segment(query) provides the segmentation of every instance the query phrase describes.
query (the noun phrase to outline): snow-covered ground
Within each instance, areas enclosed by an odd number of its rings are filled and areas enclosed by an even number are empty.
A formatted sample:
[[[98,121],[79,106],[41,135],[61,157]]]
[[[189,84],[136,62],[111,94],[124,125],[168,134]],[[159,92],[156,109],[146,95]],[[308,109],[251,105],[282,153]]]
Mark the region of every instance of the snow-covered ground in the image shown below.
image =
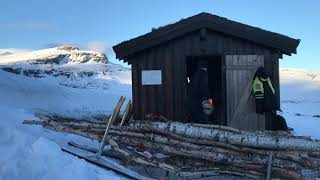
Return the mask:
[[[102,169],[61,151],[59,145],[71,140],[96,146],[97,142],[77,136],[54,132],[35,126],[22,125],[22,121],[28,119],[38,119],[32,115],[36,112],[55,113],[70,117],[87,117],[110,113],[121,94],[131,100],[131,84],[130,69],[110,63],[105,56],[99,53],[88,51],[81,51],[74,47],[60,47],[31,52],[19,52],[18,54],[4,53],[0,56],[0,112],[1,116],[0,125],[0,179],[6,180],[25,179],[61,180],[80,179],[120,179],[123,178],[113,172]],[[307,135],[320,138],[320,117],[320,73],[310,73],[302,70],[290,69],[281,69],[281,95],[282,107],[290,127],[294,127],[296,135]]]
[[[320,138],[320,130],[319,132],[320,124],[320,72],[308,72],[303,70],[295,69],[281,69],[280,73],[281,81],[281,105],[289,126],[294,128],[297,135],[312,136],[316,138]]]
[[[130,70],[121,66],[109,63],[106,64],[107,59],[98,53],[73,50],[63,50],[55,48],[34,52],[21,53],[12,55],[7,55],[0,57],[0,112],[1,116],[0,125],[0,180],[31,179],[37,180],[76,179],[124,179],[111,171],[107,171],[78,158],[61,151],[59,145],[65,143],[66,139],[93,145],[98,143],[78,136],[52,132],[36,126],[30,126],[22,125],[22,121],[28,119],[38,119],[32,115],[36,112],[45,112],[61,114],[65,116],[78,118],[79,117],[96,115],[109,113],[113,110],[113,106],[122,94],[131,100],[131,84]],[[94,61],[92,56],[98,57]]]

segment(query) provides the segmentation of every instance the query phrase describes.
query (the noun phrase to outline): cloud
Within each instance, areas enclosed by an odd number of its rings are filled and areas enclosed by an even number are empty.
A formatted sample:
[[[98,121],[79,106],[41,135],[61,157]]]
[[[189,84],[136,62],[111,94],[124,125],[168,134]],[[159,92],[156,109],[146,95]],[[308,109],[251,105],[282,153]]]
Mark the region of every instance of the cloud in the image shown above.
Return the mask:
[[[111,45],[107,43],[100,41],[93,41],[89,42],[80,44],[60,43],[51,43],[46,45],[46,48],[51,48],[65,45],[78,46],[81,50],[98,51],[96,52],[106,53],[104,54],[109,55],[114,54],[114,52]]]
[[[52,25],[45,23],[26,22],[20,22],[16,23],[12,23],[4,24],[0,24],[0,28],[14,29],[31,30],[50,30],[52,29]]]
[[[109,54],[114,53],[114,52],[111,45],[107,43],[103,42],[95,41],[91,42],[89,42],[85,44],[81,44],[80,47],[81,49],[85,49],[88,50],[101,52],[107,54]]]
[[[0,47],[0,56],[10,55],[12,54],[16,54],[20,53],[27,52],[31,51],[31,49],[27,49],[13,48],[3,48],[1,49]]]

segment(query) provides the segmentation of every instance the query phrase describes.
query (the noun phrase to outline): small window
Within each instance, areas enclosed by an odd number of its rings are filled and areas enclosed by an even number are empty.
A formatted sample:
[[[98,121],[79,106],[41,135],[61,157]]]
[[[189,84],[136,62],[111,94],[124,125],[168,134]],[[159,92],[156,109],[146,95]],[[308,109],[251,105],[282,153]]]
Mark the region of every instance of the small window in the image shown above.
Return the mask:
[[[162,74],[161,70],[142,70],[142,85],[161,85],[162,83]]]

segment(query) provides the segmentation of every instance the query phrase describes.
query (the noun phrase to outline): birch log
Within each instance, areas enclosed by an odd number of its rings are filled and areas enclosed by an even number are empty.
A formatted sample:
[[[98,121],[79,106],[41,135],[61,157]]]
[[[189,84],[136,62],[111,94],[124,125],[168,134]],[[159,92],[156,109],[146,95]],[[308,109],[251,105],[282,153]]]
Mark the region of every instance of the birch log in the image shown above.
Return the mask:
[[[136,122],[131,126],[142,128],[147,126],[151,126],[159,129],[164,130],[187,137],[199,139],[206,139],[210,140],[224,143],[228,143],[234,145],[250,147],[259,148],[278,150],[287,150],[310,151],[320,151],[320,141],[312,139],[306,139],[290,137],[272,136],[250,133],[242,134],[215,129],[206,128],[193,126],[175,122],[168,123],[156,122]]]
[[[180,146],[200,151],[207,152],[223,153],[229,155],[225,157],[236,156],[234,157],[247,156],[252,153],[251,157],[250,162],[253,162],[265,164],[266,162],[264,157],[267,157],[268,152],[262,149],[240,148],[230,147],[229,145],[221,146],[222,144],[217,145],[213,142],[194,139],[177,136],[171,137],[170,135],[166,134],[161,135],[152,133],[148,133],[141,129],[141,132],[136,132],[128,131],[129,128],[113,128],[109,130],[112,137],[117,136],[122,136],[128,139],[132,138],[140,138],[142,143],[146,140],[169,145],[174,146]],[[278,151],[274,151],[274,156],[279,159],[283,159],[281,161],[275,160],[274,164],[279,164],[279,167],[284,166],[289,167],[295,163],[297,163],[302,166],[315,169],[320,166],[318,159],[313,160],[309,157],[305,156],[305,158],[301,157],[304,154],[297,155],[294,153]],[[95,139],[101,140],[103,129],[99,130],[95,129],[87,129],[87,127],[80,129],[78,127],[59,125],[60,124],[49,122],[51,123],[44,126],[45,127],[57,131],[67,132]],[[292,161],[294,163],[285,163],[286,160]],[[120,130],[122,129],[128,129],[126,130]],[[214,159],[217,161],[220,159]]]

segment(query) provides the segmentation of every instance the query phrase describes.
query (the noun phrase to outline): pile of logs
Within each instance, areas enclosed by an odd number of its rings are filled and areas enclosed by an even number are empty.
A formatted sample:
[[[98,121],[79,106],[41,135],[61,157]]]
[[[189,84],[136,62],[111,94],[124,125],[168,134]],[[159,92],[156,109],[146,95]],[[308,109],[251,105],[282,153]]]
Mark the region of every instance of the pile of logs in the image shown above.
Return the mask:
[[[266,176],[268,163],[272,164],[271,176],[274,178],[298,179],[317,174],[320,170],[320,141],[305,137],[294,136],[286,132],[247,132],[223,126],[196,124],[187,124],[172,122],[132,121],[126,126],[114,126],[110,127],[108,137],[109,142],[115,152],[122,155],[128,163],[155,167],[163,169],[180,176],[187,176],[201,172],[214,172],[254,178],[260,178]],[[94,139],[101,140],[104,134],[107,124],[87,121],[74,121],[48,117],[43,121],[25,121],[26,124],[40,124],[44,127],[52,130],[75,134]],[[142,152],[148,152],[151,154],[161,153],[167,156],[167,158],[157,158],[144,156]]]

